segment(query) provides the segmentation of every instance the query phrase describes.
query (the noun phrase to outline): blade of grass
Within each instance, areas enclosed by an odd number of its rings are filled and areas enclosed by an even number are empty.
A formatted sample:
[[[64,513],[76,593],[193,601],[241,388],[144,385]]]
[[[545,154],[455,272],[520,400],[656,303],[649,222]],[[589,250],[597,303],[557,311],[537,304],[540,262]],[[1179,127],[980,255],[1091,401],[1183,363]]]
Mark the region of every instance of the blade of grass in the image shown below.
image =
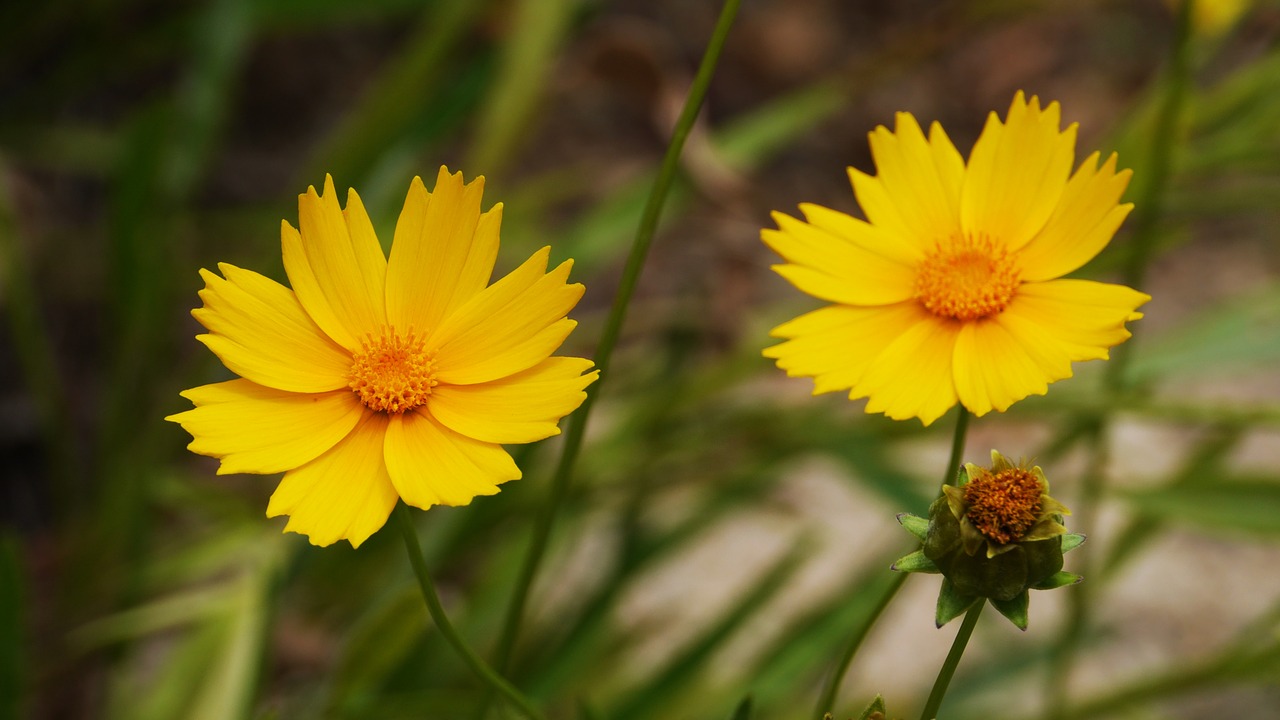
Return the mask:
[[[671,704],[698,676],[700,669],[705,667],[710,657],[757,613],[770,600],[781,590],[802,565],[802,558],[807,554],[809,543],[805,538],[801,538],[755,582],[719,620],[707,629],[666,665],[657,676],[630,694],[610,716],[616,720],[636,720],[640,718],[666,717]]]
[[[501,44],[500,66],[478,120],[474,144],[467,163],[476,172],[498,176],[517,150],[520,140],[529,135],[528,124],[540,99],[553,66],[555,55],[563,42],[572,17],[581,4],[580,0],[518,0],[510,12],[509,35]]]
[[[653,187],[594,358],[602,378],[589,387],[583,405],[571,416],[560,459],[553,476],[548,499],[534,529],[519,582],[513,593],[496,652],[496,664],[500,672],[508,666],[523,616],[529,589],[540,565],[560,506],[567,494],[573,465],[580,449],[587,419],[608,373],[610,360],[660,218],[667,193],[675,177],[681,152],[704,100],[723,46],[739,6],[739,0],[726,0],[718,21],[680,116],[676,124],[658,178]]]
[[[450,58],[489,3],[482,0],[444,0],[429,6],[403,45],[404,51],[391,61],[376,81],[353,106],[353,110],[319,148],[303,178],[321,178],[327,171],[346,184],[356,184],[374,165],[384,149],[393,145],[396,138],[402,135],[423,107],[433,100],[435,88],[443,76],[456,71],[449,63]]]

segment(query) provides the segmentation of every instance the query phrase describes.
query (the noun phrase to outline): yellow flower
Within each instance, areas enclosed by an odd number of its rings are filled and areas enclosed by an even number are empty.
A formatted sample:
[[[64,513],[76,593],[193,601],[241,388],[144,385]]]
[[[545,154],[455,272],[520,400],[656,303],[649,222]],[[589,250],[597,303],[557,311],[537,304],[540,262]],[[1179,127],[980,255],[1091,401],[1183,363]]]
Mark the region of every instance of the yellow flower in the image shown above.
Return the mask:
[[[203,269],[202,307],[192,313],[209,332],[197,337],[242,379],[197,387],[182,393],[196,408],[168,417],[193,435],[189,450],[221,459],[219,473],[285,473],[267,508],[267,516],[289,515],[285,530],[305,534],[314,545],[327,545],[345,538],[356,547],[383,525],[398,499],[424,509],[436,504],[467,505],[475,496],[495,494],[500,483],[522,476],[502,444],[535,442],[558,433],[558,419],[578,408],[597,373],[588,359],[551,356],[577,324],[565,316],[583,295],[583,285],[566,283],[572,260],[546,272],[549,248],[543,248],[510,274],[488,285],[498,251],[502,204],[481,214],[483,177],[468,184],[442,167],[432,193],[415,177],[397,224],[389,259],[384,255],[359,196],[352,190],[343,211],[329,176],[322,196],[313,187],[299,197],[300,231],[282,222],[283,261],[292,290],[253,271],[219,263],[222,277]]]
[[[1098,167],[1099,153],[1093,153],[1072,173],[1076,125],[1061,131],[1058,103],[1045,108],[1017,93],[1004,123],[992,112],[966,163],[936,122],[927,139],[912,114],[897,113],[895,133],[879,126],[869,137],[878,174],[874,177],[849,168],[853,189],[868,222],[813,204],[800,205],[805,221],[774,212],[778,230],[763,229],[761,239],[788,262],[773,268],[804,292],[834,304],[775,327],[772,335],[788,340],[763,351],[791,376],[814,377],[816,394],[847,389],[850,399],[869,398],[866,411],[931,424],[958,401],[977,415],[1003,410],[1028,395],[1046,393],[1048,383],[1072,376],[1071,362],[1108,358],[1108,349],[1130,337],[1124,323],[1142,317],[1135,309],[1151,298],[1124,286],[1060,277],[1084,265],[1105,247],[1133,205],[1118,203],[1132,173],[1117,170],[1115,154]]]

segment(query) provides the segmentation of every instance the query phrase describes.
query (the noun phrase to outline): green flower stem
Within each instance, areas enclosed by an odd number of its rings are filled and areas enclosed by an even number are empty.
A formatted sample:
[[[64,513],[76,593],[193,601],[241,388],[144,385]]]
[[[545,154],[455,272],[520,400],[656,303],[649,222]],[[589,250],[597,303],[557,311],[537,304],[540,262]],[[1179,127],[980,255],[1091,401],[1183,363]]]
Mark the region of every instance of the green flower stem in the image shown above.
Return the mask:
[[[491,668],[470,648],[453,627],[443,608],[431,577],[407,506],[400,501],[394,512],[401,533],[427,609],[437,628],[476,675],[495,692],[503,696],[525,716],[531,720],[545,720],[545,716],[535,708],[523,694]]]
[[[1123,284],[1140,289],[1144,283],[1169,180],[1172,154],[1176,145],[1177,124],[1184,104],[1190,76],[1189,44],[1191,32],[1191,16],[1195,0],[1185,0],[1179,5],[1169,72],[1153,130],[1144,181],[1136,192],[1130,254],[1123,270]],[[1072,671],[1090,614],[1090,604],[1097,587],[1085,584],[1069,595],[1070,601],[1067,620],[1050,658],[1049,666],[1046,717],[1058,720],[1068,717],[1068,690]],[[1090,429],[1092,452],[1089,471],[1085,474],[1076,514],[1088,524],[1095,517],[1106,490],[1105,470],[1110,451],[1107,439],[1108,421],[1103,417],[1096,420]],[[1108,394],[1121,395],[1126,392],[1126,373],[1134,345],[1131,340],[1114,349],[1103,377]],[[1102,548],[1086,546],[1076,561],[1082,575],[1094,576],[1095,554]]]
[[[963,456],[969,423],[971,415],[963,405],[958,405],[957,421],[947,468],[941,484],[951,484],[956,482],[956,477],[960,467]],[[942,490],[939,489],[939,496]]]
[[[933,720],[938,717],[938,712],[950,683],[980,615],[987,601],[980,598],[967,611],[950,651],[940,670],[921,716],[921,720]]]
[[[543,558],[556,517],[568,491],[573,466],[580,449],[588,417],[603,383],[607,379],[610,360],[660,218],[666,197],[677,172],[680,155],[704,100],[722,49],[741,0],[726,0],[679,119],[676,124],[659,172],[651,191],[612,305],[594,356],[596,366],[600,371],[600,378],[587,389],[587,396],[581,407],[571,416],[564,437],[563,448],[551,482],[548,498],[537,519],[504,621],[496,653],[496,667],[506,670],[519,632],[529,591]]]
[[[906,580],[908,573],[895,573],[874,609],[854,631],[846,650],[835,670],[828,679],[818,701],[814,714],[817,720],[822,720],[826,714],[833,711],[840,684],[861,645],[878,618],[893,599]],[[940,485],[954,482],[963,454],[970,418],[970,414],[964,406],[959,407],[949,460]],[[894,556],[899,557],[904,553],[899,553]]]

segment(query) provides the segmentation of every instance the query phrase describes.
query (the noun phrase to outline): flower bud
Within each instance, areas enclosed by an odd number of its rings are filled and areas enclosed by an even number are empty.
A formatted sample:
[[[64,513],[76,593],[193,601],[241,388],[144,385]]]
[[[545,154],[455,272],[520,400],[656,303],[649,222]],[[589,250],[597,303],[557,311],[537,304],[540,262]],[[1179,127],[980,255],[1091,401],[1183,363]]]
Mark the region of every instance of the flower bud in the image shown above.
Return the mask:
[[[1080,577],[1062,571],[1063,553],[1079,545],[1084,536],[1068,534],[1062,523],[1069,510],[1049,495],[1049,484],[1040,467],[1015,466],[994,449],[990,469],[967,463],[955,486],[943,485],[942,494],[930,507],[927,519],[901,514],[899,521],[922,541],[922,549],[895,562],[894,569],[910,572],[937,572],[945,576],[936,614],[939,627],[965,611],[976,600],[987,599],[1019,628],[1027,628],[1028,589],[1049,589],[1080,581]]]

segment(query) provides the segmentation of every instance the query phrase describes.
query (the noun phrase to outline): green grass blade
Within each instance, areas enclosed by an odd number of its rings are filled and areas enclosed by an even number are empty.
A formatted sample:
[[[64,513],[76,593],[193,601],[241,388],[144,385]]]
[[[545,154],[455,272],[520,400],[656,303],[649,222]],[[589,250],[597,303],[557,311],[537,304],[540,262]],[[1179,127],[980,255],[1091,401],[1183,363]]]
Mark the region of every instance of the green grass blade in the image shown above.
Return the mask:
[[[662,709],[677,699],[681,692],[691,685],[712,655],[740,630],[771,599],[782,590],[792,576],[802,565],[802,559],[807,552],[808,542],[802,538],[764,573],[717,622],[700,634],[651,680],[632,692],[609,717],[619,720],[637,720],[645,718],[666,716]]]
[[[458,71],[451,58],[466,34],[489,4],[481,0],[442,0],[424,11],[417,25],[404,42],[401,54],[389,61],[387,69],[354,105],[350,113],[319,149],[304,176],[306,182],[315,183],[327,172],[332,173],[340,184],[357,184],[374,166],[381,154],[408,130],[413,121],[434,99],[436,89],[444,76]]]
[[[517,150],[520,140],[529,136],[529,124],[551,73],[556,54],[564,41],[572,17],[578,10],[582,0],[518,0],[510,10],[510,35],[502,44],[500,64],[487,99],[479,114],[473,150],[467,162],[473,173],[499,175]]]

